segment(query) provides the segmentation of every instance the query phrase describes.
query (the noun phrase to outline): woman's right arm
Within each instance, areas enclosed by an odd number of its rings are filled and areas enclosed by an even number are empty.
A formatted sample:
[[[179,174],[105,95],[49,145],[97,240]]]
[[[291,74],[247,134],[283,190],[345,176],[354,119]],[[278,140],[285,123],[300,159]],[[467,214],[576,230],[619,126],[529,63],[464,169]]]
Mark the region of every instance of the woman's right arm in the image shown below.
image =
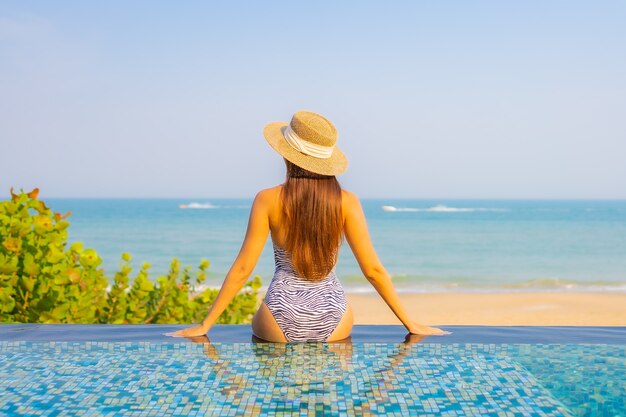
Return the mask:
[[[354,194],[344,190],[344,198],[343,209],[345,214],[344,225],[344,232],[348,243],[363,273],[393,312],[404,325],[410,333],[428,335],[447,334],[440,329],[417,324],[410,318],[401,301],[394,287],[390,277],[378,257],[371,242],[365,217],[359,199]]]

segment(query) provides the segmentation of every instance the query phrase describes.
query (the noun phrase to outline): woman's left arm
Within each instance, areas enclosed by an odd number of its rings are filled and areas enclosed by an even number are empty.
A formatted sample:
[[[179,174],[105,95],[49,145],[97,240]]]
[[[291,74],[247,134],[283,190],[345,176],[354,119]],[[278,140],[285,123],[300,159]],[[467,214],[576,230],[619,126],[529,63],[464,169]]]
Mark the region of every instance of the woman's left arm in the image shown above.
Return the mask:
[[[192,337],[206,334],[243,286],[252,272],[264,247],[269,231],[269,215],[270,197],[267,192],[261,191],[256,196],[252,206],[246,234],[242,246],[238,255],[225,278],[217,297],[210,309],[208,314],[201,324],[168,334],[174,336]]]

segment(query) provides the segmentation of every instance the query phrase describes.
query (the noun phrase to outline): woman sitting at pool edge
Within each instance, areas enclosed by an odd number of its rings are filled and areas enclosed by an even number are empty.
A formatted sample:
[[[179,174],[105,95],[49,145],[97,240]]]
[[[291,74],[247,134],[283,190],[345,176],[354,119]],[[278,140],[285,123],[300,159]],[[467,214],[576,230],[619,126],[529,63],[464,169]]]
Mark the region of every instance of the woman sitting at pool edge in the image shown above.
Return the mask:
[[[346,157],[336,146],[337,132],[333,124],[321,115],[301,110],[295,114],[289,123],[277,122],[268,124],[264,130],[265,139],[285,160],[287,171],[285,183],[259,192],[254,200],[245,237],[240,251],[226,277],[215,301],[201,324],[172,333],[173,336],[193,337],[206,334],[245,283],[255,267],[269,234],[273,242],[276,270],[263,302],[252,319],[252,331],[258,338],[273,342],[336,341],[349,337],[353,324],[353,316],[344,291],[335,274],[339,248],[344,235],[364,275],[411,334],[432,335],[446,334],[442,330],[415,323],[403,307],[390,278],[373,248],[360,202],[356,195],[341,188],[335,176],[345,171],[348,165]]]

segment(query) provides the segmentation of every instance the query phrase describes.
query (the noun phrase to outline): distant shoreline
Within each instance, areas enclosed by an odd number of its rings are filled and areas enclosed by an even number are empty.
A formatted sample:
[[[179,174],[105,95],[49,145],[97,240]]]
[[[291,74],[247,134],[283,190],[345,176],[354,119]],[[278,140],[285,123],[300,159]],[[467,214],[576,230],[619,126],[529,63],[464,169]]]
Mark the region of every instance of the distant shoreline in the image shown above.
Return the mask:
[[[424,287],[416,286],[412,288],[411,287],[395,286],[396,292],[403,296],[407,296],[441,294],[491,294],[495,295],[500,294],[621,294],[626,295],[626,286],[620,283],[613,286],[577,286],[570,288],[564,286],[560,287],[494,287],[481,286],[479,287],[453,287],[449,288],[437,287]],[[373,296],[377,295],[376,290],[371,286],[362,286],[356,287],[344,284],[343,287],[346,294],[358,296]],[[265,293],[271,281],[271,278],[262,278],[263,285],[258,292]],[[221,289],[221,285],[210,285],[205,288]],[[206,287],[201,287],[198,289],[203,289]]]

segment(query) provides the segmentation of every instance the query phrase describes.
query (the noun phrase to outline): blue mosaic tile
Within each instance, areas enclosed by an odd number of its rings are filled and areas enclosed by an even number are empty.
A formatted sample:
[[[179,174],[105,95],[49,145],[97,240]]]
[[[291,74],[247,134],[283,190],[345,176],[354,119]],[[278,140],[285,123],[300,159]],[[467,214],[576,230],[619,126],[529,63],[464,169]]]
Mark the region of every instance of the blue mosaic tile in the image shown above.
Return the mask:
[[[365,343],[343,344],[258,344],[246,343],[178,344],[123,342],[0,342],[0,414],[44,416],[64,415],[113,416],[117,415],[158,416],[171,414],[236,416],[247,415],[294,415],[305,416],[328,415],[437,415],[554,416],[584,414],[615,415],[624,414],[625,349],[624,345],[501,345],[381,344]]]
[[[508,346],[507,353],[513,357],[539,380],[554,395],[562,400],[565,405],[576,411],[576,415],[592,415],[611,416],[626,415],[626,347],[622,345],[591,345],[579,344],[557,345],[516,345]]]

